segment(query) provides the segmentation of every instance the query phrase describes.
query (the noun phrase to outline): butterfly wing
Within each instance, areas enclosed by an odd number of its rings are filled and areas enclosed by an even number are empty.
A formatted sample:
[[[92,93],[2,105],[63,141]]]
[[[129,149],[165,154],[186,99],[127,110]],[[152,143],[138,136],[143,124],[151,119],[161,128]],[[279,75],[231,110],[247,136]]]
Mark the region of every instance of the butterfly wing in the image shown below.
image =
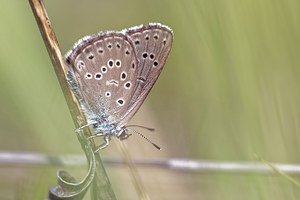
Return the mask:
[[[134,27],[124,31],[128,34],[133,41],[135,46],[138,63],[138,70],[136,79],[136,83],[128,106],[127,111],[124,116],[120,120],[122,124],[126,124],[133,116],[137,111],[145,99],[152,88],[164,66],[171,49],[173,40],[173,34],[172,30],[168,27],[160,24],[152,23],[146,26]]]
[[[132,95],[135,89],[134,84],[137,77],[138,69],[137,71],[138,63],[134,45],[131,39],[123,33],[119,32],[107,32],[92,36],[88,36],[78,41],[78,42],[65,56],[69,71],[67,77],[68,82],[79,100],[82,108],[87,118],[89,123],[97,121],[106,121],[109,123],[118,123],[120,120],[126,113],[131,100]]]

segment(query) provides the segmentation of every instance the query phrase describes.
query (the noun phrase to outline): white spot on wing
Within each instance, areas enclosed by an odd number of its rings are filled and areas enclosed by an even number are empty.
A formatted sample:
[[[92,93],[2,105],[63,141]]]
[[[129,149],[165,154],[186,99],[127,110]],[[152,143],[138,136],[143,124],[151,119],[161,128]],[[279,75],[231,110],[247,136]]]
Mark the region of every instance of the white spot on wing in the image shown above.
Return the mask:
[[[106,81],[106,85],[114,85],[118,87],[119,86],[119,82],[115,80],[108,80],[110,81]]]

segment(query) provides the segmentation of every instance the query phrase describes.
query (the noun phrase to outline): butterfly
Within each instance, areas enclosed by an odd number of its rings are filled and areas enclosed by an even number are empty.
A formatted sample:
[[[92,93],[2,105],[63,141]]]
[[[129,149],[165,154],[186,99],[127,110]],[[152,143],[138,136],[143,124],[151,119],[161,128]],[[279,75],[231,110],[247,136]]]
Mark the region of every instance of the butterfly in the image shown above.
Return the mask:
[[[101,32],[95,35],[85,37],[79,40],[69,52],[64,56],[68,67],[67,80],[72,90],[78,99],[82,110],[87,119],[87,124],[76,130],[79,131],[85,127],[94,127],[95,135],[89,137],[89,139],[103,135],[104,143],[97,148],[96,152],[108,146],[111,139],[114,136],[121,140],[129,138],[130,134],[127,131],[134,131],[143,137],[157,148],[161,149],[140,133],[125,126],[138,110],[146,98],[160,74],[164,66],[171,49],[173,40],[173,31],[168,27],[155,22],[148,25],[137,26],[119,31],[111,31]]]

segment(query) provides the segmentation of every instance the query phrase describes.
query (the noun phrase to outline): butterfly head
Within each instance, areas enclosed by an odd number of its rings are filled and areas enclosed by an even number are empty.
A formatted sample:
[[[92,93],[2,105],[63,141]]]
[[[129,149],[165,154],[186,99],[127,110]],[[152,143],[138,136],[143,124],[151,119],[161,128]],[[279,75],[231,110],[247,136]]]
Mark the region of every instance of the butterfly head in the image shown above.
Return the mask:
[[[117,137],[119,140],[124,140],[129,138],[132,134],[128,134],[128,131],[126,127],[122,127],[121,129],[121,133],[120,131],[119,134],[118,133]]]

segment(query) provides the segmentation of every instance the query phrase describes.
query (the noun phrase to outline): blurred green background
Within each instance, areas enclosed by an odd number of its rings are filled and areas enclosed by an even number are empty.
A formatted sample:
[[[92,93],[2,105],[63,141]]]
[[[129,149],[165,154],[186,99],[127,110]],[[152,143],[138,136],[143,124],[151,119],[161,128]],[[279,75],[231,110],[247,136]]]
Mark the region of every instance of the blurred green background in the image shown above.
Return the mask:
[[[172,51],[160,77],[146,101],[131,123],[149,126],[157,129],[154,134],[141,130],[144,134],[163,147],[163,151],[159,152],[136,135],[126,141],[133,158],[191,158],[224,161],[255,161],[255,153],[272,162],[299,163],[300,133],[300,4],[300,0],[200,0],[196,1],[162,0],[117,0],[107,1],[85,0],[45,0],[45,5],[63,54],[70,49],[77,40],[86,35],[97,33],[101,30],[117,30],[151,22],[158,22],[168,25],[173,29],[175,37]],[[74,133],[74,125],[30,7],[28,1],[2,0],[0,4],[0,147],[0,151],[25,151],[55,155],[83,153]],[[209,173],[186,173],[158,168],[140,167],[139,172],[151,199],[177,200],[181,199],[226,200],[245,200],[262,199],[266,200],[299,199],[300,189],[285,179],[276,175]],[[56,174],[57,166],[0,166],[0,199],[45,199],[48,186],[56,184]],[[139,199],[131,182],[126,167],[105,166],[118,199]],[[102,151],[100,155],[121,158],[116,143],[112,142],[108,148]],[[65,168],[80,179],[86,172],[86,167]]]

